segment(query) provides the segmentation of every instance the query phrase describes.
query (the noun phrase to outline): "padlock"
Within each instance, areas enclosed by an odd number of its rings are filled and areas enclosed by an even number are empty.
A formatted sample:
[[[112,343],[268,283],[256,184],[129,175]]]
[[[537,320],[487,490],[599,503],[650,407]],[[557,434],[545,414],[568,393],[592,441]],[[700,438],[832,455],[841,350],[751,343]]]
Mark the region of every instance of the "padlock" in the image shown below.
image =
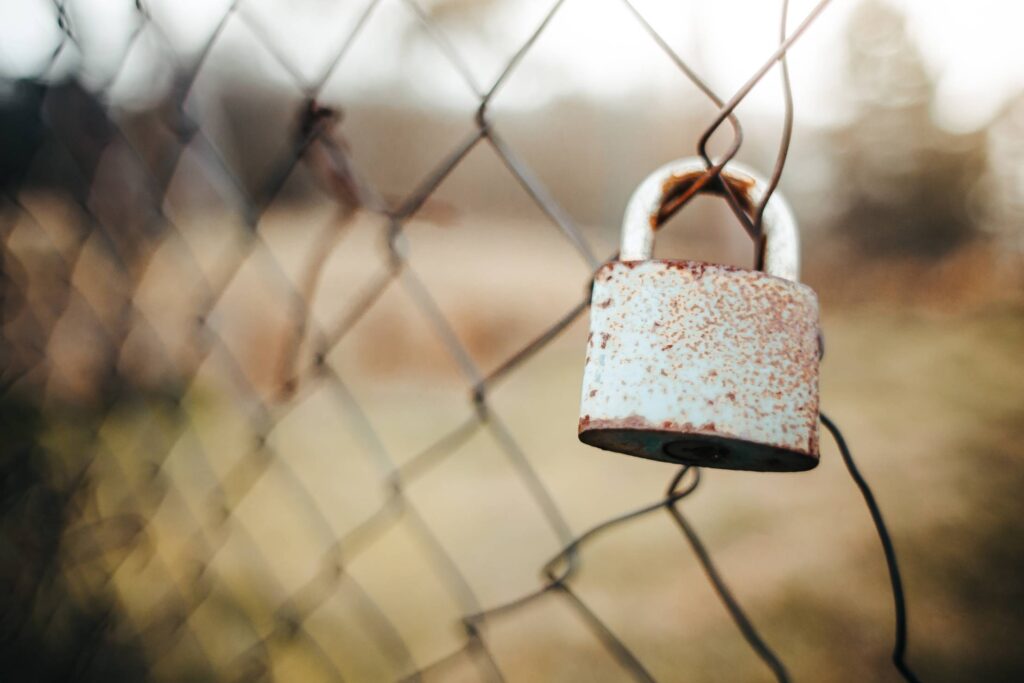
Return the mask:
[[[773,193],[763,212],[760,270],[693,261],[652,259],[654,233],[682,195],[706,173],[704,161],[694,158],[668,163],[646,179],[631,197],[624,218],[619,260],[607,263],[595,273],[591,302],[591,328],[586,357],[578,434],[580,441],[599,448],[662,461],[719,468],[764,471],[802,471],[818,465],[818,382],[820,357],[819,308],[814,290],[799,282],[799,238],[793,214],[779,193]],[[730,164],[699,191],[723,194],[725,183],[749,217],[765,194],[766,181],[739,164]]]

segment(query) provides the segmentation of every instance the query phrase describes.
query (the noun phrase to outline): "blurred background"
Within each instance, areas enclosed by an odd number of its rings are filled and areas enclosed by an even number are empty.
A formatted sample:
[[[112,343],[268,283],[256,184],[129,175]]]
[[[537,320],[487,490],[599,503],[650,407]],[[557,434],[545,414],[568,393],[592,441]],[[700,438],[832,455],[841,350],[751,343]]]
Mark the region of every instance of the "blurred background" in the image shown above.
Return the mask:
[[[577,546],[570,578],[553,588],[541,569],[574,539],[595,526],[662,499],[676,467],[593,450],[576,442],[590,273],[615,251],[629,193],[656,166],[693,153],[720,108],[686,70],[727,101],[779,48],[781,3],[636,0],[176,0],[10,0],[0,3],[0,222],[3,263],[0,416],[0,668],[3,680],[561,680],[772,681],[718,600],[688,542],[664,507],[608,527]],[[1024,540],[1017,529],[1024,481],[1024,297],[1024,52],[1017,48],[1024,7],[1004,2],[833,0],[786,53],[793,94],[793,138],[785,145],[786,95],[778,63],[736,107],[743,140],[736,158],[766,175],[784,159],[781,187],[802,226],[804,278],[820,295],[825,339],[821,406],[842,428],[892,528],[909,599],[909,662],[924,681],[1019,681],[1024,673]],[[886,568],[869,516],[832,443],[824,434],[821,466],[800,475],[704,471],[700,488],[679,503],[750,618],[796,681],[898,681],[890,661],[894,624]],[[720,197],[693,199],[659,234],[657,255],[751,265],[753,244]],[[726,154],[735,134],[727,122],[710,135],[711,156]],[[816,5],[792,0],[786,25],[792,34]]]

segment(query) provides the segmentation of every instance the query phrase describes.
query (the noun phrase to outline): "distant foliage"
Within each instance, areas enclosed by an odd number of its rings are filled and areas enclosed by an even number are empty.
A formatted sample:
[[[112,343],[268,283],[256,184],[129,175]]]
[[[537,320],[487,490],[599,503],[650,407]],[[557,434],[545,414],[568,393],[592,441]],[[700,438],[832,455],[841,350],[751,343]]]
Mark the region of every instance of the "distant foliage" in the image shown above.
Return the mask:
[[[854,245],[867,254],[938,257],[976,237],[981,231],[969,209],[971,192],[986,168],[986,147],[984,131],[961,136],[938,127],[931,115],[936,86],[907,33],[903,16],[879,1],[870,1],[860,5],[848,28],[848,81],[855,114],[851,122],[834,132],[835,156],[842,185],[835,190],[846,206],[838,222]]]

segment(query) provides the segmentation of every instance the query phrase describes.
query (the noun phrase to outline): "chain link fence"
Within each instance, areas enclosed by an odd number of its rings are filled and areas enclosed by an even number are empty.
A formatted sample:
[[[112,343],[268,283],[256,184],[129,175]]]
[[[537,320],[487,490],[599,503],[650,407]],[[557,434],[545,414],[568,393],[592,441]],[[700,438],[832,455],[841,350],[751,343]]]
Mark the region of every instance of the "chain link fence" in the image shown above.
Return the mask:
[[[45,10],[61,33],[56,48],[34,78],[10,84],[3,176],[4,591],[12,601],[1,618],[8,668],[30,679],[345,680],[499,680],[515,677],[495,647],[491,629],[512,615],[561,603],[624,677],[648,682],[662,677],[575,587],[589,567],[583,552],[601,538],[622,534],[641,517],[668,513],[741,633],[777,681],[788,680],[787,670],[734,597],[679,503],[698,488],[700,471],[683,467],[649,503],[583,528],[570,522],[557,495],[537,470],[535,444],[507,422],[493,392],[588,311],[588,280],[579,278],[579,300],[522,346],[485,370],[410,257],[408,226],[446,208],[434,193],[474,150],[487,146],[592,273],[608,257],[598,252],[490,118],[491,102],[566,3],[556,0],[493,80],[483,87],[429,12],[415,0],[399,0],[477,98],[474,126],[405,196],[387,197],[348,151],[343,103],[322,101],[321,93],[385,0],[365,1],[324,67],[313,75],[293,65],[266,24],[253,19],[245,1],[230,3],[205,39],[192,36],[188,50],[144,0],[135,1],[130,36],[113,48],[118,68],[102,79],[67,79],[67,59],[95,48],[76,27],[74,0],[59,0]],[[391,406],[386,417],[422,425],[419,449],[394,444],[376,408],[353,391],[338,353],[355,329],[397,290],[463,378],[462,416],[443,424],[418,417],[422,404]],[[208,131],[215,122],[192,100],[197,80],[227,27],[239,21],[275,60],[300,94],[272,161],[240,174]],[[487,566],[497,596],[508,572],[455,555],[446,539],[451,525],[483,508],[490,491],[456,491],[462,480],[445,474],[431,496],[456,500],[444,519],[423,512],[423,499],[409,490],[444,467],[475,467],[459,456],[482,438],[488,439],[523,496],[500,515],[538,517],[520,530],[483,521],[473,552],[485,555],[504,543],[558,549],[539,569],[542,581],[526,593],[483,598],[477,574]],[[775,189],[785,164],[793,118],[785,54],[830,2],[823,0],[797,21],[788,21],[783,1],[778,47],[735,93],[716,94],[628,0],[622,4],[668,61],[698,88],[718,112],[693,142],[709,171],[678,204],[682,206],[738,153],[743,139],[735,107],[776,68],[784,82],[785,123],[770,184]],[[143,118],[108,104],[138,42],[145,41],[170,74],[167,96]],[[306,176],[329,208],[295,222],[272,215],[298,173]],[[174,205],[183,196],[199,204],[208,194],[182,194],[181,183],[230,196],[231,215],[205,221],[182,216]],[[894,556],[869,491],[858,476],[883,539],[897,595],[896,664],[904,674],[905,619]],[[252,310],[274,309],[276,326],[239,326],[224,301],[243,296]],[[763,204],[749,216],[729,197],[736,218],[756,241]],[[731,130],[731,144],[714,160],[706,147],[718,129]],[[392,339],[373,350],[378,363],[411,350]],[[325,458],[304,459],[311,430],[327,445]],[[285,258],[277,241],[283,229],[298,246]],[[339,267],[351,276],[341,291],[328,283]],[[39,200],[39,185],[63,197],[59,205]],[[433,591],[450,607],[442,612],[419,594]],[[367,554],[389,571],[358,569]],[[355,258],[340,265],[336,258],[351,248]],[[517,645],[530,658],[530,641]]]

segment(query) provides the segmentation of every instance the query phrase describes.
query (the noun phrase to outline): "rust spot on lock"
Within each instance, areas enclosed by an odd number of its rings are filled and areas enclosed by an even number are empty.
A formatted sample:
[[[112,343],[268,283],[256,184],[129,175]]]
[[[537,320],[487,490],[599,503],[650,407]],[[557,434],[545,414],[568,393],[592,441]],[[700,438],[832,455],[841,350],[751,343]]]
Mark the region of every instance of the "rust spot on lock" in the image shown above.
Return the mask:
[[[650,217],[651,228],[656,230],[675,214],[696,192],[692,189],[696,182],[706,174],[703,170],[671,176],[662,184],[662,196],[658,212]],[[752,215],[755,209],[754,203],[749,194],[754,185],[754,180],[721,173],[700,188],[702,191],[726,197],[726,185],[730,189],[741,207],[748,215]]]

